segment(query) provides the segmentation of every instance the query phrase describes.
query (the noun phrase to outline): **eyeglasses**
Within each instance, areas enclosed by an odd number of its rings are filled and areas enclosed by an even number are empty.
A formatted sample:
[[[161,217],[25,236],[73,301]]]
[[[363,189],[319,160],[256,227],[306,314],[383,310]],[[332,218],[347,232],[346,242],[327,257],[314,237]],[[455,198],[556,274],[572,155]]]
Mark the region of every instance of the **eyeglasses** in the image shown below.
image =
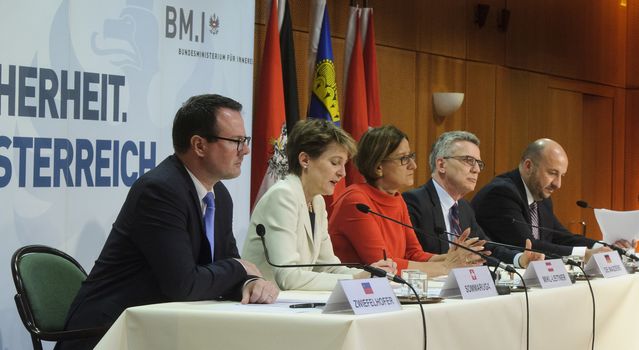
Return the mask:
[[[474,167],[476,164],[479,168],[481,172],[485,167],[485,163],[481,160],[475,158],[471,156],[465,155],[467,156],[446,156],[442,158],[447,159],[448,159],[452,158],[465,163],[471,167]]]
[[[213,139],[226,140],[226,141],[235,142],[237,145],[237,151],[241,150],[243,146],[245,146],[249,147],[251,139],[253,139],[251,137],[247,136],[236,138],[237,139],[223,137],[212,135],[208,135],[204,136],[201,137],[203,137],[210,141]]]
[[[404,156],[397,158],[387,158],[383,160],[386,161],[390,161],[399,160],[401,165],[407,165],[411,160],[415,161],[416,157],[416,155],[415,151]]]

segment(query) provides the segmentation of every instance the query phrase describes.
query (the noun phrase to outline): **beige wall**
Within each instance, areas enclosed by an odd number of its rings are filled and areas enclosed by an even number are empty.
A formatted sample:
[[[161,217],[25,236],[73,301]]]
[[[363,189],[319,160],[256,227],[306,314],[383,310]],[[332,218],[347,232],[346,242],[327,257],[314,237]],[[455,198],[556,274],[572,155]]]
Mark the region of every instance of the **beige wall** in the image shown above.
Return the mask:
[[[383,123],[393,123],[407,132],[418,155],[417,185],[429,179],[427,157],[431,143],[443,131],[463,129],[476,133],[482,141],[482,157],[488,165],[480,177],[479,188],[497,174],[514,168],[525,145],[536,138],[551,137],[563,145],[570,157],[569,171],[563,182],[563,188],[553,196],[557,213],[568,227],[577,232],[580,228],[577,221],[588,221],[589,236],[600,237],[591,211],[578,208],[574,201],[584,199],[594,206],[618,209],[639,209],[639,65],[636,58],[639,51],[639,5],[636,0],[627,0],[627,6],[620,5],[621,0],[483,0],[479,1],[465,0],[372,0],[368,3],[374,8]],[[292,12],[301,110],[305,110],[308,102],[306,60],[308,44],[309,0],[289,0]],[[328,0],[339,89],[342,81],[344,40],[349,0]],[[465,93],[465,100],[460,110],[445,119],[433,116],[432,93],[438,91],[459,91]],[[259,72],[267,12],[267,0],[256,0],[256,77]],[[473,22],[476,2],[491,5],[485,26],[480,28]],[[510,12],[509,26],[505,32],[498,28],[498,15],[507,5]],[[345,93],[340,90],[341,106]]]

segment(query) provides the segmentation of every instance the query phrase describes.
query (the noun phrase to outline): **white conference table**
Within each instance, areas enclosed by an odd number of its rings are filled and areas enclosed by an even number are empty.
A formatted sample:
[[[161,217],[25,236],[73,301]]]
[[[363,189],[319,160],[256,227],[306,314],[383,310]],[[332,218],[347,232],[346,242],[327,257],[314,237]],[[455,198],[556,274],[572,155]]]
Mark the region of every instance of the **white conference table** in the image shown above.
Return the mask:
[[[423,349],[421,314],[417,305],[404,305],[401,311],[380,314],[357,316],[350,314],[321,314],[321,309],[291,309],[282,304],[266,305],[241,305],[236,302],[201,301],[158,304],[129,308],[120,316],[95,349],[279,349],[323,350],[328,349]],[[441,303],[424,305],[427,328],[428,349],[526,349],[525,297],[523,292],[477,300],[445,300]],[[530,349],[590,349],[592,326],[592,303],[587,283],[579,282],[572,286],[546,290],[534,289],[529,292],[530,306]],[[639,349],[639,339],[633,330],[637,328],[634,319],[639,313],[639,274],[607,279],[592,280],[596,303],[596,349]],[[289,291],[280,293],[278,300],[326,300],[330,294]]]

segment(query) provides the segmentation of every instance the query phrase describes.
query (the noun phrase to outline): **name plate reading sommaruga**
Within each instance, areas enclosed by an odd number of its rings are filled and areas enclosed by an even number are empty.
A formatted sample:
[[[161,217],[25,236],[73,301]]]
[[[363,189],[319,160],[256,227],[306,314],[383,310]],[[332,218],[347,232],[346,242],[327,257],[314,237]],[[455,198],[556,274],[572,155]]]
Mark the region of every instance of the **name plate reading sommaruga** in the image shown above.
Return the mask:
[[[554,259],[550,260],[536,261],[530,262],[523,276],[525,282],[528,287],[554,288],[568,286],[572,284],[570,278],[563,262],[561,259]]]
[[[401,310],[401,305],[394,293],[387,279],[383,278],[369,278],[371,279],[340,280],[332,292],[322,312],[323,313],[341,313],[368,314],[378,313]]]
[[[591,258],[586,265],[584,270],[589,275],[602,276],[605,278],[615,277],[628,274],[619,255],[615,250],[610,252],[606,252],[593,254]]]
[[[460,268],[453,269],[449,272],[448,276],[440,292],[440,297],[449,298],[475,299],[496,296],[498,295],[496,288],[488,267],[484,266]]]

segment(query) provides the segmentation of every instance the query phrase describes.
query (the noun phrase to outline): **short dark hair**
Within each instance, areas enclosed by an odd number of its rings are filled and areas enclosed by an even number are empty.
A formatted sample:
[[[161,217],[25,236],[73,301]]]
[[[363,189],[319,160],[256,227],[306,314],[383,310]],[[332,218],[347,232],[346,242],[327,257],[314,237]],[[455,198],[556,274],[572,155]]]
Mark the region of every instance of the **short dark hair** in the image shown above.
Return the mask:
[[[173,146],[176,153],[185,153],[190,147],[190,141],[193,135],[207,136],[212,135],[217,135],[217,115],[220,108],[226,108],[240,112],[243,106],[238,102],[230,98],[215,94],[204,94],[190,97],[181,107],[176,113],[173,123],[172,134]]]
[[[298,157],[301,152],[305,152],[313,159],[318,158],[326,149],[333,142],[345,148],[350,159],[356,152],[356,143],[352,136],[342,129],[336,126],[329,120],[310,118],[305,120],[301,120],[297,122],[288,136],[286,148],[289,171],[291,173],[300,176],[302,172],[302,166],[299,164]]]
[[[391,125],[387,125],[367,130],[359,141],[357,154],[355,158],[355,164],[360,172],[369,184],[374,184],[375,181],[380,178],[377,174],[376,169],[382,161],[397,149],[401,141],[408,138],[406,134],[396,127]]]

